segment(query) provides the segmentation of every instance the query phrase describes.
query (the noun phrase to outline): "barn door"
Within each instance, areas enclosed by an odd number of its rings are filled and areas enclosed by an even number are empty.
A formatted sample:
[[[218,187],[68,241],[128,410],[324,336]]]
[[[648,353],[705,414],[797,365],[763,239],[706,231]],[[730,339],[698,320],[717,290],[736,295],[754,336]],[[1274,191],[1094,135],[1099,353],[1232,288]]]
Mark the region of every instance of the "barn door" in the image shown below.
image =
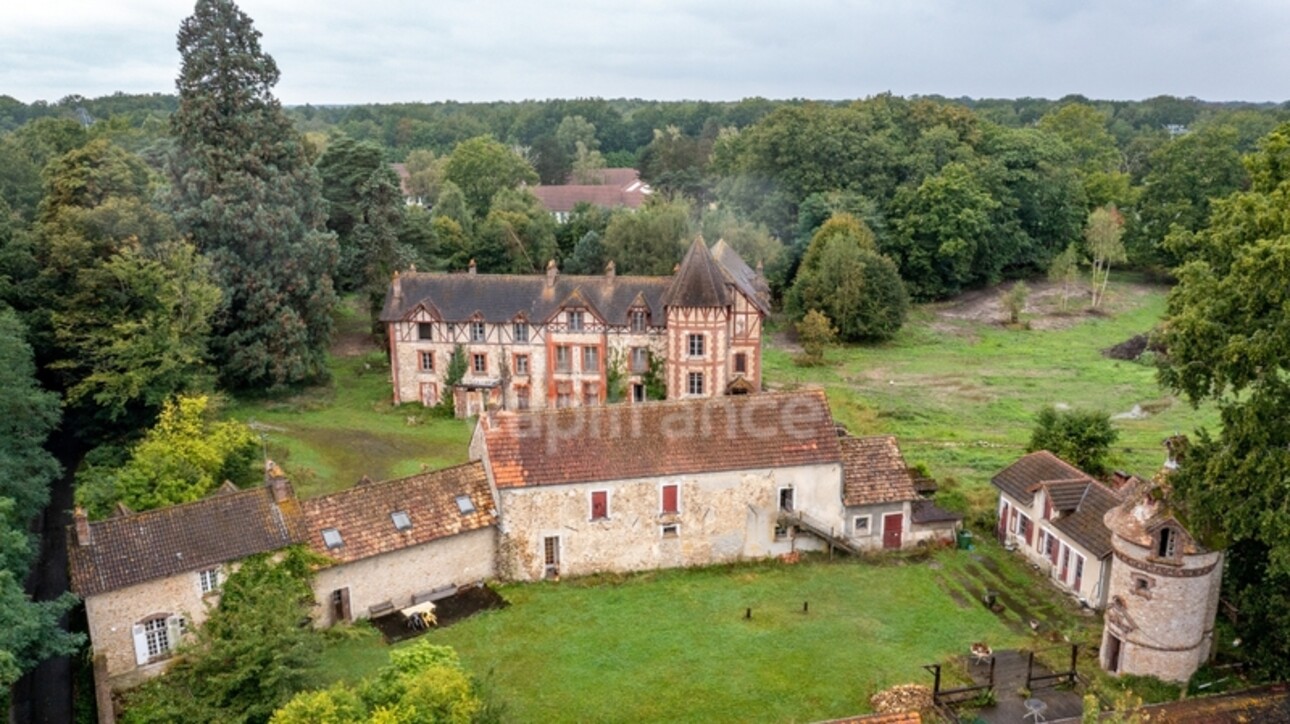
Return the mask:
[[[883,519],[883,545],[884,549],[899,549],[902,545],[902,536],[903,514],[898,513],[885,515]]]
[[[350,592],[348,587],[334,590],[331,597],[333,623],[346,623],[351,621]]]

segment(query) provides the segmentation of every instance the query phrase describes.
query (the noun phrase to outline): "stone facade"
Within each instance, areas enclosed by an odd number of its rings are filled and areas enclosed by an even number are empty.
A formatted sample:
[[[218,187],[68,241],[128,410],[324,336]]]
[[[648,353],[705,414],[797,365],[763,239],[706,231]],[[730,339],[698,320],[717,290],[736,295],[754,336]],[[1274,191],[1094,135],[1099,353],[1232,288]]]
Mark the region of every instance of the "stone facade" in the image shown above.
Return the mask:
[[[771,469],[668,475],[656,477],[502,489],[499,494],[502,523],[499,538],[499,572],[503,577],[525,581],[560,576],[576,576],[599,572],[619,572],[710,564],[758,558],[790,551],[794,544],[788,537],[776,535],[780,489],[790,488],[803,493],[825,488],[839,477],[838,465],[823,464]],[[675,493],[665,493],[664,486],[675,486]],[[603,495],[603,509],[595,497]],[[836,499],[836,481],[831,488]]]
[[[495,539],[494,528],[482,528],[423,544],[325,568],[317,572],[314,582],[315,600],[314,619],[320,625],[328,626],[345,621],[333,604],[339,591],[345,590],[351,620],[371,617],[373,609],[389,611],[387,604],[397,610],[413,605],[413,599],[429,593],[494,579]]]
[[[1137,495],[1106,515],[1106,523],[1114,533],[1109,591],[1111,602],[1106,611],[1100,661],[1104,669],[1116,673],[1152,676],[1168,681],[1185,682],[1212,656],[1214,645],[1214,624],[1221,590],[1222,552],[1206,550],[1170,515],[1162,494],[1151,492],[1165,490],[1155,485],[1144,485]]]

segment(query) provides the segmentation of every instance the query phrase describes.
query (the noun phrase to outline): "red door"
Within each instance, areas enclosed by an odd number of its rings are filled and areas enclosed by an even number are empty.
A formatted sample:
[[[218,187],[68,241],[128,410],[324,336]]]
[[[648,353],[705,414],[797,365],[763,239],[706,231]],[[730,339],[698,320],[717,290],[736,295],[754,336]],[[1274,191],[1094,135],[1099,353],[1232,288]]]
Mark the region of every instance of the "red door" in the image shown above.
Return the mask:
[[[884,549],[897,549],[901,548],[902,542],[902,536],[903,514],[897,513],[885,515],[883,519],[883,545]]]

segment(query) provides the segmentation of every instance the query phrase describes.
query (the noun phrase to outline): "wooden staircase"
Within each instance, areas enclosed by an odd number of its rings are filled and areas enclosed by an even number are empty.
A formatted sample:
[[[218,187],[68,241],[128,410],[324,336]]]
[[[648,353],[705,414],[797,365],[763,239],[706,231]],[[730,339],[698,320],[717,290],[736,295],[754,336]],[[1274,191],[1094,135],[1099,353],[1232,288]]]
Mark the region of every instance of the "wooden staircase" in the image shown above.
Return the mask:
[[[834,527],[827,524],[800,511],[780,510],[778,518],[778,524],[786,526],[793,526],[818,538],[830,546],[830,554],[834,548],[843,551],[851,555],[861,555],[861,550],[845,537],[836,534]]]

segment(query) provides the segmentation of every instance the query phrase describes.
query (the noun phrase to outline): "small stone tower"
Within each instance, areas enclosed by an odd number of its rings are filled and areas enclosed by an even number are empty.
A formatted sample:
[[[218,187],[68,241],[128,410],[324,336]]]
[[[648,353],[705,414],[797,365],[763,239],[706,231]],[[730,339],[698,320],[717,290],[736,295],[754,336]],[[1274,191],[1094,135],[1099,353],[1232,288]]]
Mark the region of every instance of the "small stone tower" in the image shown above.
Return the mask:
[[[1101,666],[1109,672],[1153,676],[1163,680],[1182,682],[1188,680],[1198,667],[1210,659],[1214,649],[1214,623],[1219,600],[1222,566],[1222,552],[1207,550],[1185,530],[1170,509],[1167,479],[1163,473],[1152,481],[1136,480],[1124,503],[1105,514],[1104,523],[1111,530],[1113,551],[1101,651]]]

